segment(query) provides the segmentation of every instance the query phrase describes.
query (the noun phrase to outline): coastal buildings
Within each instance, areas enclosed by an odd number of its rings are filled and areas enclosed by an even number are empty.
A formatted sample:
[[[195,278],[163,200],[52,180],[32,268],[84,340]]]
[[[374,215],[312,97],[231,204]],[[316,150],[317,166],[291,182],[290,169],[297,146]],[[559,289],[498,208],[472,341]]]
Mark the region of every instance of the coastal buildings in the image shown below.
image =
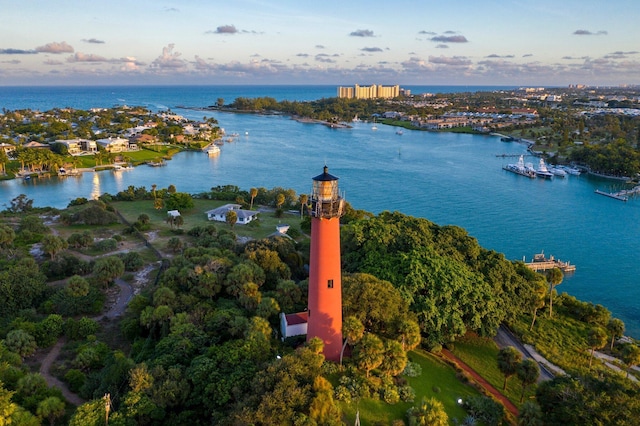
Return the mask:
[[[362,86],[357,84],[353,87],[338,87],[337,94],[339,98],[373,99],[380,98],[395,98],[406,92],[402,89],[400,89],[399,85],[389,86],[378,85]]]

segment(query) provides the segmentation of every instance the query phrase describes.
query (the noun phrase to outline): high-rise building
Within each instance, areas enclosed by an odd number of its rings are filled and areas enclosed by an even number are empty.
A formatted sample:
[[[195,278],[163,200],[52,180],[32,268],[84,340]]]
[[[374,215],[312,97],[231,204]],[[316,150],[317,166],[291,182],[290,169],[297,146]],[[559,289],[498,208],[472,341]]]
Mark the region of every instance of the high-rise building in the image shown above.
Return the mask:
[[[353,87],[338,87],[338,98],[345,98],[367,99],[384,98],[394,98],[399,96],[401,92],[399,85],[389,86],[378,85],[362,86],[357,84]]]
[[[324,343],[324,355],[327,360],[339,361],[342,344],[342,317],[340,239],[340,218],[343,214],[344,208],[344,201],[338,191],[338,178],[329,174],[325,165],[323,173],[313,178],[310,213],[311,217],[311,232],[307,324],[307,341],[318,336]]]

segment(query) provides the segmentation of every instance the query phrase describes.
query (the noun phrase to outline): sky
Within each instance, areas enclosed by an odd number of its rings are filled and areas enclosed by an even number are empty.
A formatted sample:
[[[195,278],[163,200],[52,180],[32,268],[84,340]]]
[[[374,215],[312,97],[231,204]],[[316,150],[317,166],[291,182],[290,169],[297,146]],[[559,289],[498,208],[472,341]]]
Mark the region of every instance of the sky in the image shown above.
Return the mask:
[[[453,0],[445,1],[417,0],[371,1],[351,0],[127,0],[0,0],[0,86],[31,85],[73,85],[318,84],[352,85],[356,84],[560,86],[583,84],[595,86],[640,85],[640,0]]]

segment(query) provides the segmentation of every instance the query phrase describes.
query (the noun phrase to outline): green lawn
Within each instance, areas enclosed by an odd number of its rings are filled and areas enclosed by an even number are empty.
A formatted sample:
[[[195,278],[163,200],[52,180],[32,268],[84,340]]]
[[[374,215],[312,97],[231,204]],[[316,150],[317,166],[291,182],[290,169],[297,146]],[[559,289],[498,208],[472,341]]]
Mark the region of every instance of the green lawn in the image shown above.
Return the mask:
[[[474,335],[469,334],[455,342],[455,348],[452,352],[459,358],[471,367],[516,405],[520,405],[520,397],[522,390],[521,383],[517,377],[513,376],[508,380],[507,389],[503,392],[504,376],[500,371],[497,365],[497,355],[499,351],[498,347],[492,339],[479,337]],[[528,395],[535,395],[535,386],[531,386],[525,395],[525,400]]]
[[[354,423],[357,408],[360,412],[360,419],[362,424],[391,424],[393,420],[398,419],[406,420],[406,414],[407,410],[418,403],[424,397],[433,397],[442,402],[452,424],[455,417],[461,422],[467,415],[466,411],[457,403],[457,399],[479,394],[478,391],[469,385],[462,383],[456,376],[456,372],[452,367],[431,354],[420,350],[409,352],[410,360],[419,364],[422,368],[421,376],[413,378],[408,378],[408,383],[414,388],[416,395],[414,403],[407,403],[401,402],[394,405],[390,405],[380,400],[366,399],[359,402],[358,407],[353,404],[343,404],[342,408],[350,425]]]
[[[300,229],[300,219],[299,215],[285,214],[280,218],[275,217],[273,212],[261,212],[258,217],[258,221],[247,225],[235,225],[232,229],[227,223],[210,221],[204,212],[229,203],[225,201],[194,199],[194,208],[187,211],[181,211],[184,222],[181,228],[187,231],[196,226],[204,226],[213,224],[219,229],[233,230],[238,236],[259,239],[264,238],[274,233],[278,224],[289,224],[291,228]],[[171,230],[170,225],[166,223],[166,209],[154,210],[152,199],[142,201],[120,202],[112,202],[111,205],[115,208],[131,223],[135,222],[140,214],[147,214],[151,220],[151,230],[159,231],[161,235],[171,236]]]

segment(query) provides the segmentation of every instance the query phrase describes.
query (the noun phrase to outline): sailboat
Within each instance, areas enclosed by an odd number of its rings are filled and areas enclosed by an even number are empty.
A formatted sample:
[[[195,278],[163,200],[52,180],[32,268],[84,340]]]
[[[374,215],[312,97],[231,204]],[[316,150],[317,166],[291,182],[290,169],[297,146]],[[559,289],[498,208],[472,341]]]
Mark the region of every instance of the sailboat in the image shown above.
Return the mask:
[[[374,131],[378,130],[377,125],[376,127],[375,117],[374,119],[374,123],[371,129]]]

